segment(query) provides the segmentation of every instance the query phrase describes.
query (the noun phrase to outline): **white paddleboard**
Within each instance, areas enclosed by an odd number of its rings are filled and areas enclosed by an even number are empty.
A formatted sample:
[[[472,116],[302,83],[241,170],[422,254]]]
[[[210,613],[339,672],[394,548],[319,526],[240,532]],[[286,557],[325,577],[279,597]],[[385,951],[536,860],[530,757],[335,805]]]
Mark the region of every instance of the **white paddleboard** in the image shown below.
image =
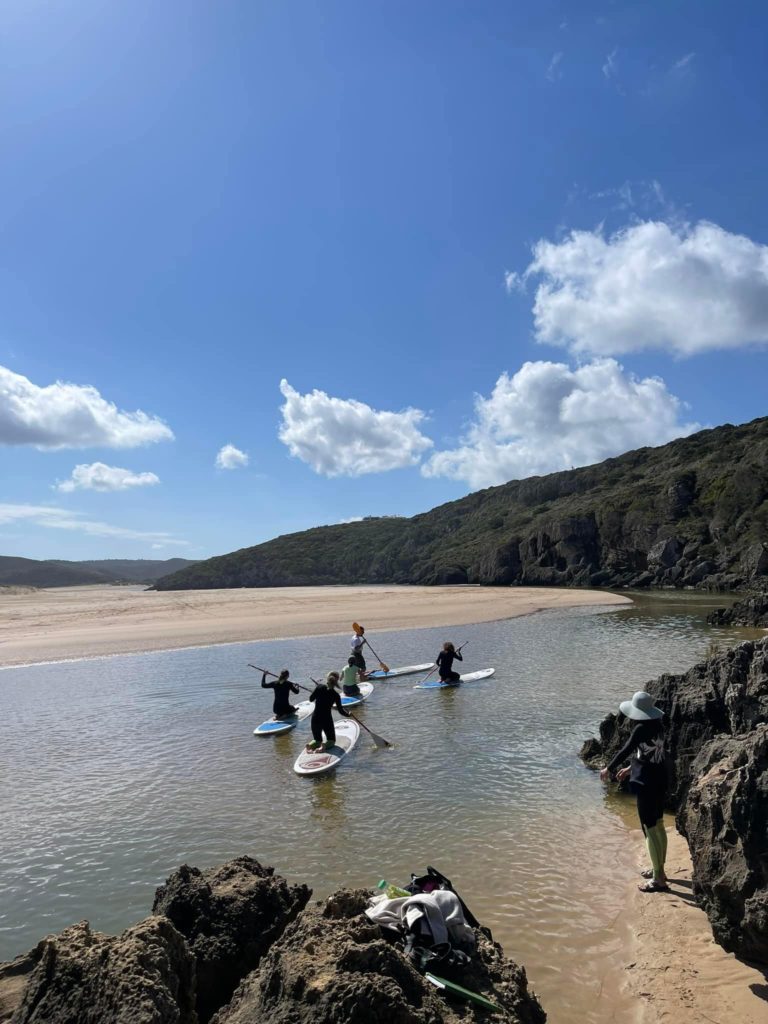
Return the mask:
[[[320,753],[302,750],[294,764],[294,771],[300,775],[318,775],[334,769],[338,764],[355,745],[360,735],[360,729],[356,721],[348,719],[334,721],[336,736],[336,742],[334,746],[327,750]]]
[[[386,673],[381,670],[371,671],[368,677],[372,680],[382,680],[411,674],[415,674],[427,671],[434,666],[434,662],[417,665],[414,665],[391,669]]]
[[[465,674],[460,676],[460,683],[473,682],[488,678],[494,674],[495,669],[491,668]],[[456,687],[459,683],[450,683],[434,680],[414,685],[414,689],[435,689]]]
[[[341,700],[342,706],[346,708],[355,706],[363,702],[370,696],[374,689],[373,683],[368,682],[364,682],[357,684],[360,691],[360,696],[347,696],[342,693]]]
[[[278,720],[273,717],[260,725],[254,730],[254,735],[262,736],[269,735],[279,735],[290,731],[312,714],[314,707],[313,703],[307,700],[296,705],[297,709],[297,714],[287,718],[283,718]]]

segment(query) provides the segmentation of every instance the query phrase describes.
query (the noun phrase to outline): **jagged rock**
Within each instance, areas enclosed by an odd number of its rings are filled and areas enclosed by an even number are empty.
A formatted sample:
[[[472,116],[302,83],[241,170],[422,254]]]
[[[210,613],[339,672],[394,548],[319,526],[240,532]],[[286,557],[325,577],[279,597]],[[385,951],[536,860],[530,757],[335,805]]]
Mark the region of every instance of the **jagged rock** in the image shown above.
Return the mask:
[[[237,990],[230,1004],[215,1015],[212,1024],[357,1024],[452,1024],[477,1018],[462,1004],[448,1004],[363,914],[369,893],[363,890],[349,891],[341,890],[325,902],[308,907],[265,956],[258,970],[249,975]],[[481,935],[478,955],[462,984],[487,996],[505,1009],[493,1019],[508,1024],[542,1024],[547,1018],[536,997],[528,991],[525,970],[504,958],[500,947]]]
[[[742,557],[741,564],[744,571],[750,577],[756,577],[768,575],[768,547],[762,543],[757,543],[748,548]]]
[[[197,1024],[194,1002],[194,960],[185,940],[166,918],[158,916],[146,919],[115,938],[92,931],[86,921],[44,939],[27,955],[0,967],[0,999],[6,1019],[15,1024],[178,1024]]]
[[[197,975],[197,1011],[200,1021],[204,1024],[217,1009],[226,1003],[241,980],[258,965],[259,960],[308,902],[312,891],[303,885],[291,886],[270,868],[249,857],[239,857],[221,866],[203,871],[184,865],[171,875],[163,887],[157,888],[152,911],[168,918],[186,939],[195,958]]]
[[[670,568],[680,560],[683,550],[683,545],[678,539],[673,537],[660,540],[651,547],[648,552],[648,561],[649,565],[659,565],[665,568]]]
[[[728,950],[747,960],[768,963],[768,726],[762,725],[748,734],[718,737],[704,746],[691,766],[692,782],[678,817],[678,826],[689,842],[694,868],[694,889],[709,917],[715,938]]]
[[[764,593],[736,602],[731,608],[718,608],[708,615],[707,620],[710,624],[719,625],[737,625],[768,628],[768,593]]]

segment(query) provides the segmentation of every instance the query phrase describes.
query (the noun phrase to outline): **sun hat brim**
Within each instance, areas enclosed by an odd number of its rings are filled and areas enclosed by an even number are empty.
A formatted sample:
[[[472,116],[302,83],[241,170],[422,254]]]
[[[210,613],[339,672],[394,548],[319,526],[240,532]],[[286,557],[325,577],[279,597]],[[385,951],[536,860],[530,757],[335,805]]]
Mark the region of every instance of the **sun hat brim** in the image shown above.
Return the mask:
[[[621,713],[632,720],[641,721],[655,720],[663,717],[663,712],[655,706],[646,711],[639,708],[630,700],[622,702],[619,707]]]

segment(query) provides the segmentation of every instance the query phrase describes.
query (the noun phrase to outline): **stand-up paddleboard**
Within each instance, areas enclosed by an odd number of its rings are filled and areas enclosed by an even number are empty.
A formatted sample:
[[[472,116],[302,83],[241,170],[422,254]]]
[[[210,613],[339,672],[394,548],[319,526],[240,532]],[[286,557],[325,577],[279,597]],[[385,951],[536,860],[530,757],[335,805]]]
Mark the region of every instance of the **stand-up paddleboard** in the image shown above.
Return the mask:
[[[495,669],[490,668],[466,674],[460,676],[460,683],[479,681],[488,678],[494,674]],[[413,687],[416,689],[428,689],[449,688],[457,686],[459,682],[455,683],[443,682],[437,680],[417,684]]]
[[[334,720],[336,736],[335,745],[329,749],[320,753],[302,750],[294,765],[294,771],[300,775],[318,775],[334,769],[338,764],[355,745],[360,735],[360,727],[353,719]]]
[[[425,663],[427,664],[414,665],[391,669],[386,672],[379,670],[373,671],[369,673],[369,679],[374,680],[382,680],[412,674],[416,674],[427,671],[433,667],[434,663]]]
[[[278,719],[272,718],[259,725],[254,731],[254,735],[262,736],[269,735],[279,735],[290,731],[312,714],[314,708],[314,704],[307,700],[296,705],[297,709],[297,714],[287,718]]]
[[[374,689],[373,683],[367,682],[363,682],[358,684],[360,695],[348,696],[342,693],[341,700],[342,706],[346,708],[355,706],[363,702],[370,696]]]

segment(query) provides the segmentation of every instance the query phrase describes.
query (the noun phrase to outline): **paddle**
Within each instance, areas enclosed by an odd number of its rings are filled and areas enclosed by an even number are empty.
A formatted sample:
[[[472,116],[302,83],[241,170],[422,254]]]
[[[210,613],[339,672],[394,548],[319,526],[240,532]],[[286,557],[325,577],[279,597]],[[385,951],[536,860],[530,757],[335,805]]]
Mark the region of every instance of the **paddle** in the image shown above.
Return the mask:
[[[374,732],[359,719],[349,711],[345,713],[370,734],[377,749],[379,749],[393,746],[394,745]],[[316,685],[320,685],[314,678],[310,677]]]
[[[437,667],[436,663],[423,678],[418,685],[420,686],[427,681],[427,680],[435,671]],[[461,651],[469,642],[468,640],[458,647],[458,651]]]
[[[250,667],[255,670],[278,679],[279,675],[269,670],[264,669],[247,662],[249,668]],[[308,692],[312,692],[310,689],[297,683],[293,680],[288,680],[300,689]]]
[[[377,660],[382,671],[389,672],[389,666],[380,659],[372,647],[367,639],[363,636],[363,642],[368,645],[373,655]],[[357,622],[353,622],[352,627],[355,633],[359,636],[362,628]]]

